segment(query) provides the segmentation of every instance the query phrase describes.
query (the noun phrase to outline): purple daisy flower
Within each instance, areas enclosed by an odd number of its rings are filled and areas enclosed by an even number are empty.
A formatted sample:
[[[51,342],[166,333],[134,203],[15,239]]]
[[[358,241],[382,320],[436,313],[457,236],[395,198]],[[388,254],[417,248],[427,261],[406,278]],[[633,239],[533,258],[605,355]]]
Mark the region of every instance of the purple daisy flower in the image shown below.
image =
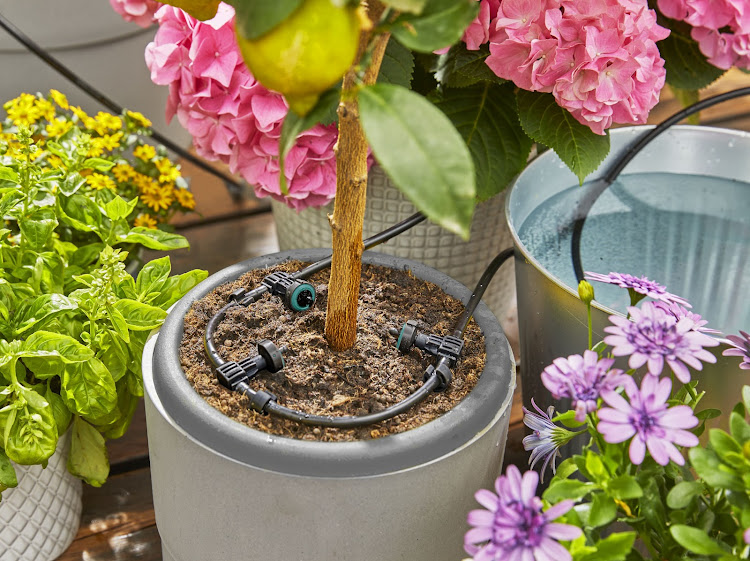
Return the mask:
[[[616,285],[642,295],[667,303],[676,303],[689,308],[693,307],[683,298],[666,291],[666,287],[643,276],[639,278],[632,275],[611,272],[607,275],[591,272],[585,272],[585,279]]]
[[[476,500],[488,510],[473,510],[468,514],[467,521],[473,527],[465,534],[464,549],[477,561],[571,561],[571,554],[555,540],[573,540],[583,533],[577,526],[552,522],[572,508],[575,502],[571,500],[562,501],[543,512],[541,499],[535,495],[538,482],[538,474],[530,470],[521,475],[517,467],[510,465],[506,471],[506,475],[498,478],[495,484],[496,494],[483,489],[475,493]]]
[[[570,398],[576,410],[575,419],[579,422],[583,422],[587,413],[595,411],[600,392],[605,389],[615,389],[618,385],[622,385],[629,376],[623,374],[622,370],[610,368],[616,360],[608,358],[600,359],[597,353],[587,349],[583,355],[572,355],[565,358],[560,357],[554,360],[552,365],[545,368],[541,375],[542,383],[552,394],[555,399]]]
[[[635,384],[627,385],[625,390],[630,402],[626,401],[621,395],[613,391],[602,391],[602,399],[613,408],[603,408],[598,411],[599,422],[596,428],[607,443],[620,443],[632,438],[629,448],[629,457],[633,464],[640,465],[644,460],[646,448],[659,465],[667,465],[670,459],[679,465],[684,465],[685,460],[674,444],[690,447],[696,446],[699,442],[698,438],[692,433],[685,430],[697,426],[699,422],[688,405],[680,405],[669,408],[666,403],[670,395],[672,383],[669,379],[646,375],[639,391]]]
[[[678,321],[674,316],[652,302],[646,302],[640,307],[627,307],[631,319],[613,315],[608,318],[614,325],[606,327],[604,331],[611,334],[603,339],[605,343],[613,346],[612,355],[617,356],[630,356],[628,364],[630,368],[638,368],[647,363],[649,373],[656,376],[661,375],[665,361],[680,381],[687,383],[691,380],[688,365],[697,370],[703,370],[701,361],[715,363],[717,358],[703,347],[717,346],[719,342],[706,334],[693,330],[694,322],[688,318],[683,318]]]
[[[741,337],[733,335],[727,337],[733,348],[724,350],[722,354],[725,356],[738,356],[743,358],[743,361],[739,364],[740,369],[750,370],[750,334],[740,330]]]
[[[692,329],[699,332],[718,335],[722,333],[721,332],[712,328],[705,327],[709,321],[703,319],[702,316],[687,309],[679,304],[662,302],[659,301],[654,304],[673,316],[678,321],[684,318],[690,319],[694,324]]]
[[[523,407],[524,417],[522,422],[534,432],[523,439],[524,450],[531,451],[529,459],[530,468],[533,469],[535,464],[544,457],[544,462],[541,469],[542,481],[547,467],[551,461],[552,473],[556,473],[555,457],[560,456],[559,448],[573,437],[574,433],[554,424],[551,420],[555,411],[553,406],[549,406],[546,413],[538,407],[532,398],[531,402],[538,414]]]

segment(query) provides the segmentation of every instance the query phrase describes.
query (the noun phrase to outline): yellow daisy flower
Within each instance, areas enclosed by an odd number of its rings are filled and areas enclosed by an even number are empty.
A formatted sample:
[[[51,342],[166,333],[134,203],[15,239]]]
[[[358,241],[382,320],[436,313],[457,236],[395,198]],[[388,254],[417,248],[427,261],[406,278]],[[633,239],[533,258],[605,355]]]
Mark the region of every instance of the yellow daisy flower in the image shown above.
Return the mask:
[[[50,95],[55,103],[62,108],[66,110],[70,108],[67,98],[64,94],[57,90],[51,88]]]
[[[175,166],[166,158],[161,158],[154,163],[160,173],[159,180],[160,182],[170,184],[175,182],[181,175],[180,170]]]
[[[25,93],[10,101],[5,103],[3,107],[6,111],[9,119],[16,125],[32,125],[41,117],[41,113],[35,104],[37,98],[30,94]]]
[[[39,112],[40,116],[48,121],[54,119],[55,115],[55,110],[54,105],[47,100],[43,98],[36,98],[34,105]]]
[[[133,155],[138,158],[144,161],[149,161],[153,159],[156,155],[156,150],[153,146],[146,144],[138,146],[133,150]]]
[[[93,173],[86,178],[86,183],[94,189],[98,190],[107,189],[114,190],[116,189],[116,185],[112,179],[105,175],[98,173]]]
[[[111,151],[115,150],[120,147],[120,143],[123,136],[123,132],[119,132],[113,135],[105,135],[100,138],[103,147],[107,150]]]
[[[127,115],[134,121],[139,125],[143,127],[150,127],[153,123],[139,112],[127,111]]]
[[[143,227],[151,229],[156,229],[157,225],[157,221],[149,214],[139,214],[136,218],[134,222],[134,227]]]
[[[97,157],[101,156],[104,152],[104,147],[101,138],[92,138],[90,144],[90,148],[87,154],[87,157]]]
[[[61,158],[53,154],[51,154],[47,156],[46,160],[48,164],[52,167],[56,169],[59,169],[63,164]]]
[[[135,171],[130,165],[121,163],[114,166],[111,171],[117,181],[124,183],[135,177]]]
[[[73,114],[83,123],[86,121],[91,119],[86,112],[81,109],[80,107],[76,106],[70,106],[70,109]]]
[[[140,173],[136,172],[132,178],[133,182],[139,190],[139,191],[144,192],[158,190],[159,187],[157,183],[153,181],[150,177]]]
[[[154,191],[148,191],[143,193],[140,197],[141,201],[147,206],[155,211],[163,210],[167,210],[174,200],[171,193],[166,193],[162,190],[156,190]]]
[[[107,130],[120,130],[122,127],[122,120],[120,117],[104,112],[99,111],[95,118],[99,124],[104,126]]]
[[[186,209],[193,210],[196,206],[195,200],[193,194],[189,190],[180,188],[181,189],[175,189],[174,192],[175,197],[180,206]]]
[[[73,126],[73,122],[60,118],[52,120],[46,125],[45,129],[47,133],[50,137],[59,137],[67,133]]]

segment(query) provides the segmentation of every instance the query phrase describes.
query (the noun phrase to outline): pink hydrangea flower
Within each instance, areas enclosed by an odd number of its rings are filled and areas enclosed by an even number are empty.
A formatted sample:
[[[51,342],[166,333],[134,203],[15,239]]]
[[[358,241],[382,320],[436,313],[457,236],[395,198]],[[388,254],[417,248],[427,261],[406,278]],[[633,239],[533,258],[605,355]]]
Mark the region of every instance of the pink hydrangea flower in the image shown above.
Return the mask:
[[[109,0],[110,4],[115,11],[122,16],[125,21],[136,23],[139,27],[148,28],[157,21],[154,16],[157,10],[163,5],[155,0]]]
[[[202,22],[173,7],[165,6],[156,13],[160,29],[146,50],[146,60],[154,83],[170,86],[166,112],[168,121],[175,117],[191,133],[197,154],[209,160],[218,160],[227,164],[231,172],[240,174],[254,189],[259,197],[270,196],[298,210],[311,206],[322,206],[334,198],[336,186],[336,167],[333,147],[337,139],[337,127],[319,125],[301,134],[285,159],[285,175],[289,192],[286,197],[281,194],[279,182],[279,141],[283,121],[288,111],[288,105],[280,94],[270,91],[256,81],[245,65],[234,38],[234,10],[222,2],[214,19]]]
[[[597,134],[602,134],[615,123],[644,123],[650,111],[658,101],[666,74],[656,43],[669,35],[669,30],[657,24],[655,11],[649,9],[646,0],[504,0],[499,6],[496,18],[491,22],[490,55],[485,61],[498,76],[512,81],[521,89],[552,93],[558,104],[568,110],[580,122],[588,126]]]

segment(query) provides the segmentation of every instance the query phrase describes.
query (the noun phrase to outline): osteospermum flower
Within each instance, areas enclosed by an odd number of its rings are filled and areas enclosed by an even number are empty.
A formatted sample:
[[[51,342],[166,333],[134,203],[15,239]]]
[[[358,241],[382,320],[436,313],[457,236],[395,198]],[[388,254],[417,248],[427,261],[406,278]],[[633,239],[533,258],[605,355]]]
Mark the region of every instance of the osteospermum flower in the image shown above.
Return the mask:
[[[522,422],[534,432],[523,439],[524,450],[531,451],[529,459],[530,468],[533,469],[536,462],[545,459],[540,471],[543,482],[545,470],[550,463],[554,475],[556,471],[555,458],[560,455],[559,448],[568,442],[575,434],[553,423],[552,419],[555,410],[553,406],[548,407],[547,413],[540,409],[532,397],[531,403],[538,413],[532,412],[523,406],[524,417]]]
[[[708,321],[702,318],[702,316],[676,303],[656,302],[656,305],[672,315],[679,321],[684,318],[687,318],[693,322],[693,329],[700,332],[711,334],[720,334],[720,331],[712,328],[706,327]]]
[[[661,374],[665,361],[679,380],[685,383],[690,381],[689,365],[697,370],[702,370],[702,362],[716,363],[716,358],[703,347],[717,346],[719,342],[706,334],[693,330],[693,321],[688,318],[677,319],[653,302],[646,302],[640,307],[627,307],[631,320],[613,315],[608,318],[614,324],[603,330],[611,335],[604,338],[605,343],[613,346],[612,355],[617,356],[629,356],[629,368],[638,368],[647,363],[649,373],[656,376]]]
[[[583,355],[572,355],[566,358],[561,357],[554,360],[552,365],[547,366],[541,374],[542,381],[545,386],[552,394],[555,399],[570,398],[576,411],[576,421],[583,422],[587,413],[595,411],[600,392],[606,389],[611,390],[631,379],[620,370],[611,368],[615,361],[609,358],[600,359],[597,353],[587,349]]]
[[[632,275],[613,272],[606,275],[590,272],[585,272],[585,278],[587,279],[609,284],[613,284],[629,290],[641,295],[650,297],[655,300],[667,303],[675,303],[688,308],[692,307],[686,299],[667,292],[664,286],[643,276],[639,278]]]
[[[573,540],[581,535],[581,529],[571,525],[552,522],[573,508],[574,500],[565,500],[543,511],[541,499],[535,495],[538,482],[538,474],[530,470],[521,475],[517,467],[510,465],[506,470],[506,475],[498,478],[495,484],[496,494],[484,489],[478,491],[475,495],[476,500],[488,510],[477,509],[469,512],[467,520],[472,527],[465,535],[464,548],[477,561],[503,561],[507,560],[530,561],[569,561],[572,555],[556,540]]]
[[[742,357],[743,361],[739,365],[740,369],[750,370],[750,334],[740,330],[741,337],[733,335],[727,337],[734,348],[724,350],[722,354],[725,356],[737,356]]]
[[[670,378],[660,378],[646,375],[639,390],[633,383],[625,388],[629,403],[619,394],[613,391],[602,391],[602,399],[612,408],[603,408],[598,411],[599,422],[597,428],[607,443],[620,443],[632,438],[629,448],[629,457],[633,464],[639,465],[644,461],[646,448],[657,463],[667,465],[671,460],[680,465],[684,465],[685,460],[674,444],[689,447],[697,446],[699,440],[695,435],[687,430],[696,427],[699,422],[688,405],[680,405],[669,408],[666,403],[670,395],[672,384]]]

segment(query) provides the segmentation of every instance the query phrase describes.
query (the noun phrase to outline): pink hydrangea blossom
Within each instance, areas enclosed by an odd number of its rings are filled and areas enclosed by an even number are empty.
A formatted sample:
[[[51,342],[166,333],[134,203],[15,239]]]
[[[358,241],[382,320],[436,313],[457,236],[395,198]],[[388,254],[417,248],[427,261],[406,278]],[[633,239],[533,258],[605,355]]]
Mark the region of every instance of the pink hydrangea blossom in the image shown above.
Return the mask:
[[[163,5],[155,0],[109,0],[111,7],[126,21],[135,23],[141,27],[148,28],[156,22],[154,15],[159,8]]]
[[[710,63],[724,70],[734,66],[750,70],[750,7],[746,0],[658,0],[658,8],[666,16],[673,19],[685,21],[692,26],[691,37],[698,42],[700,50],[708,59]]]
[[[173,7],[165,6],[156,13],[160,29],[146,50],[146,61],[155,84],[168,85],[167,120],[175,117],[191,133],[197,154],[209,160],[218,160],[227,164],[232,173],[238,173],[253,186],[258,196],[270,196],[298,210],[311,206],[322,206],[334,198],[336,185],[336,167],[333,147],[337,139],[337,127],[318,125],[300,135],[295,145],[286,156],[284,171],[289,192],[286,197],[281,194],[279,182],[279,141],[283,121],[289,109],[282,96],[267,89],[256,81],[245,65],[234,38],[234,10],[222,2],[214,19],[202,22]]]
[[[499,6],[496,18],[491,22],[489,67],[499,76],[512,81],[519,87],[526,90],[552,93],[558,104],[568,110],[580,122],[588,126],[597,134],[602,134],[615,123],[644,123],[650,111],[658,101],[666,74],[656,43],[669,35],[669,30],[657,24],[655,11],[649,9],[646,0],[504,0]]]

